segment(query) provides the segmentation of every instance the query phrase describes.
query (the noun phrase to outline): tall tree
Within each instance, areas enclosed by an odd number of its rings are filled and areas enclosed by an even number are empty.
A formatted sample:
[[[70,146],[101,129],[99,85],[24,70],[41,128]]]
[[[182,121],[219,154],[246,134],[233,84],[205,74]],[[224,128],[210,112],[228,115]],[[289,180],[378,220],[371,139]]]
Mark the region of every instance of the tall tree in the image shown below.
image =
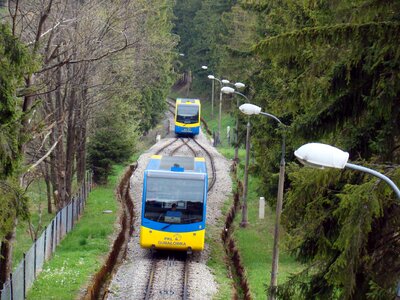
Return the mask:
[[[13,37],[9,27],[0,23],[0,125],[0,200],[1,204],[0,213],[0,239],[1,243],[0,256],[0,290],[11,272],[11,265],[12,241],[15,234],[15,230],[16,220],[21,217],[26,218],[29,214],[26,196],[24,194],[18,183],[18,176],[21,171],[21,165],[23,157],[21,146],[26,140],[26,136],[21,130],[21,122],[24,116],[21,105],[21,98],[17,98],[17,88],[22,84],[24,75],[29,73],[32,69],[30,57],[27,50],[20,41]]]
[[[311,139],[333,144],[347,150],[354,159],[363,158],[362,162],[391,176],[395,181],[399,179],[399,157],[400,112],[398,104],[400,96],[399,74],[400,34],[399,13],[400,3],[396,1],[334,1],[246,1],[246,7],[260,13],[264,20],[259,28],[268,37],[256,45],[255,52],[262,62],[254,80],[256,102],[266,110],[280,117],[288,126],[288,156],[293,159],[292,150]],[[317,172],[291,165],[289,169],[290,186],[284,210],[284,221],[291,239],[290,247],[297,258],[307,264],[306,269],[280,288],[282,298],[300,297],[304,298],[385,299],[392,296],[400,274],[399,203],[390,188],[370,177],[348,171],[340,172]],[[255,139],[258,165],[267,187],[275,193],[273,180],[279,158],[280,133],[266,120],[261,120],[261,125],[257,126]],[[265,150],[265,145],[272,146]]]

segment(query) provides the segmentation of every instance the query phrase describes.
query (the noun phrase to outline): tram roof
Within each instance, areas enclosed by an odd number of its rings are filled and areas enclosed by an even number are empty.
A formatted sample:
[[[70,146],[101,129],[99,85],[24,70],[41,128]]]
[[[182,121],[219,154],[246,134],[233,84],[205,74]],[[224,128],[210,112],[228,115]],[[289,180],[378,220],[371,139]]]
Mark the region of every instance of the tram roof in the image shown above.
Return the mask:
[[[161,170],[166,171],[185,172],[206,173],[206,169],[205,160],[203,157],[197,157],[175,156],[169,156],[153,155],[148,163],[147,170]]]
[[[200,100],[199,99],[189,98],[177,98],[176,101],[177,104],[200,104]]]

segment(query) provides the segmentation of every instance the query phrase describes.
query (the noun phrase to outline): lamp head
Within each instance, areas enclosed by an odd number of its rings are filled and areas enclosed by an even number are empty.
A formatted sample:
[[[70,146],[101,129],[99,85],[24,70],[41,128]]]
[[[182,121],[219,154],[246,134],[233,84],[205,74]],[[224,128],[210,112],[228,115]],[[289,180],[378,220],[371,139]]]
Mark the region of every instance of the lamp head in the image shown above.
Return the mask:
[[[221,90],[224,94],[232,94],[236,91],[231,87],[230,87],[224,86],[226,87],[222,87]]]
[[[204,65],[200,67],[204,70],[207,70],[208,68],[208,66]]]
[[[238,82],[234,84],[236,88],[240,89],[245,87],[245,84],[241,83],[242,82]]]
[[[302,164],[317,168],[321,168],[322,169],[326,167],[343,169],[347,162],[349,157],[349,153],[341,150],[337,148],[326,144],[318,143],[309,143],[302,146],[293,153]]]
[[[247,115],[251,115],[258,114],[261,112],[261,107],[248,103],[244,103],[246,104],[242,104],[239,108],[241,112]]]
[[[221,82],[224,84],[229,84],[230,82],[230,81],[226,79],[222,79]]]
[[[214,80],[216,78],[212,75],[208,75],[208,79]]]
[[[179,53],[179,56],[184,57],[186,55],[183,53]]]

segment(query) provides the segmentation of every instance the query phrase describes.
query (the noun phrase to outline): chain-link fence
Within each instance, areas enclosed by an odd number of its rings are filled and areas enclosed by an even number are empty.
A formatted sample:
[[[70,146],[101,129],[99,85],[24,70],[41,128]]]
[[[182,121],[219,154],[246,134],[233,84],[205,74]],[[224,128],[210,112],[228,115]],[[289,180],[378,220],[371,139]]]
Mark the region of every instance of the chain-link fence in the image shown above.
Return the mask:
[[[73,229],[75,223],[83,212],[88,194],[91,190],[92,184],[92,177],[91,173],[87,173],[85,180],[78,192],[72,199],[69,204],[59,211],[47,227],[46,226],[40,237],[35,241],[29,250],[25,253],[23,259],[11,275],[9,280],[4,284],[3,288],[0,292],[0,300],[22,300],[26,298],[26,292],[32,285],[37,276],[42,270],[45,261],[49,260],[64,236]]]

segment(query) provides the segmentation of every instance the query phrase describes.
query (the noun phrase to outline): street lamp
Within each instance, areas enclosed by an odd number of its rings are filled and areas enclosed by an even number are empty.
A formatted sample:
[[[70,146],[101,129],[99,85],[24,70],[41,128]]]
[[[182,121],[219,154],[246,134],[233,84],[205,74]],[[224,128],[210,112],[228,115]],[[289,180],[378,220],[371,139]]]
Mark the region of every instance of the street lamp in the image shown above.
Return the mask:
[[[236,130],[235,139],[235,149],[234,160],[237,161],[238,161],[238,154],[239,142],[238,144],[239,117],[237,117],[236,120],[236,125],[235,132]],[[222,91],[223,92],[226,94],[230,94],[237,93],[245,97],[244,95],[238,92],[235,92],[235,89],[231,87],[224,87]],[[242,88],[246,85],[240,82],[238,82],[233,85],[237,88]],[[237,98],[237,107],[239,107],[239,98]]]
[[[277,202],[276,209],[276,216],[274,234],[273,254],[272,261],[272,268],[271,275],[270,288],[269,299],[272,300],[276,298],[277,286],[277,276],[279,257],[279,235],[280,219],[282,210],[283,198],[284,183],[285,171],[285,135],[283,132],[282,136],[281,155],[278,188]],[[262,112],[260,107],[252,104],[247,103],[240,106],[239,109],[244,113],[248,115],[255,115],[260,114],[273,119],[283,126],[285,126],[280,119],[273,115],[265,112]]]
[[[213,84],[214,84],[214,80],[216,80],[220,83],[221,87],[219,101],[219,114],[218,127],[217,144],[219,143],[220,139],[221,119],[222,101],[222,92],[223,84],[225,83],[229,83],[229,80],[225,79],[223,79],[221,80],[212,75],[208,75],[208,78],[212,80],[213,80]],[[213,115],[213,97],[212,99],[212,117]],[[213,92],[214,90],[214,85],[213,86]]]
[[[237,82],[233,85],[237,88],[240,89],[245,87],[245,84],[244,84],[240,82]]]
[[[248,120],[246,128],[246,152],[245,163],[244,180],[243,195],[242,200],[243,204],[242,211],[242,220],[240,225],[245,228],[248,224],[247,198],[248,190],[248,170],[249,166],[250,146],[250,118],[248,118]],[[230,87],[224,87],[220,90],[226,94],[236,94],[241,96],[245,98],[248,103],[249,101],[250,100],[246,96]],[[237,99],[237,105],[239,105],[239,101]],[[237,125],[238,123],[238,118],[237,120]],[[237,127],[238,129],[238,124]]]
[[[316,168],[324,169],[325,167],[330,168],[337,168],[342,169],[346,168],[355,170],[370,174],[386,182],[393,190],[399,200],[400,200],[400,190],[393,181],[386,176],[372,169],[350,163],[348,163],[349,153],[327,144],[317,143],[309,143],[302,146],[293,153],[302,164]],[[396,299],[400,299],[400,282],[398,282],[396,293]]]
[[[354,164],[348,163],[349,153],[343,151],[335,147],[326,144],[318,143],[309,143],[302,146],[294,152],[295,155],[302,164],[313,167],[322,169],[326,167],[331,168],[338,168],[340,169],[347,168],[364,172],[370,174],[379,178],[386,182],[393,190],[398,198],[400,199],[400,191],[396,184],[386,176],[378,172],[368,168]]]
[[[204,70],[207,70],[208,68],[208,66],[204,65],[203,65],[200,67]]]
[[[219,80],[217,79],[212,75],[208,75],[208,79],[212,80],[212,89],[211,100],[212,104],[211,111],[211,119],[215,118],[214,117],[214,90],[215,92],[214,84],[214,80]]]
[[[230,81],[226,79],[222,79],[221,82],[226,85],[231,83],[230,82]]]

